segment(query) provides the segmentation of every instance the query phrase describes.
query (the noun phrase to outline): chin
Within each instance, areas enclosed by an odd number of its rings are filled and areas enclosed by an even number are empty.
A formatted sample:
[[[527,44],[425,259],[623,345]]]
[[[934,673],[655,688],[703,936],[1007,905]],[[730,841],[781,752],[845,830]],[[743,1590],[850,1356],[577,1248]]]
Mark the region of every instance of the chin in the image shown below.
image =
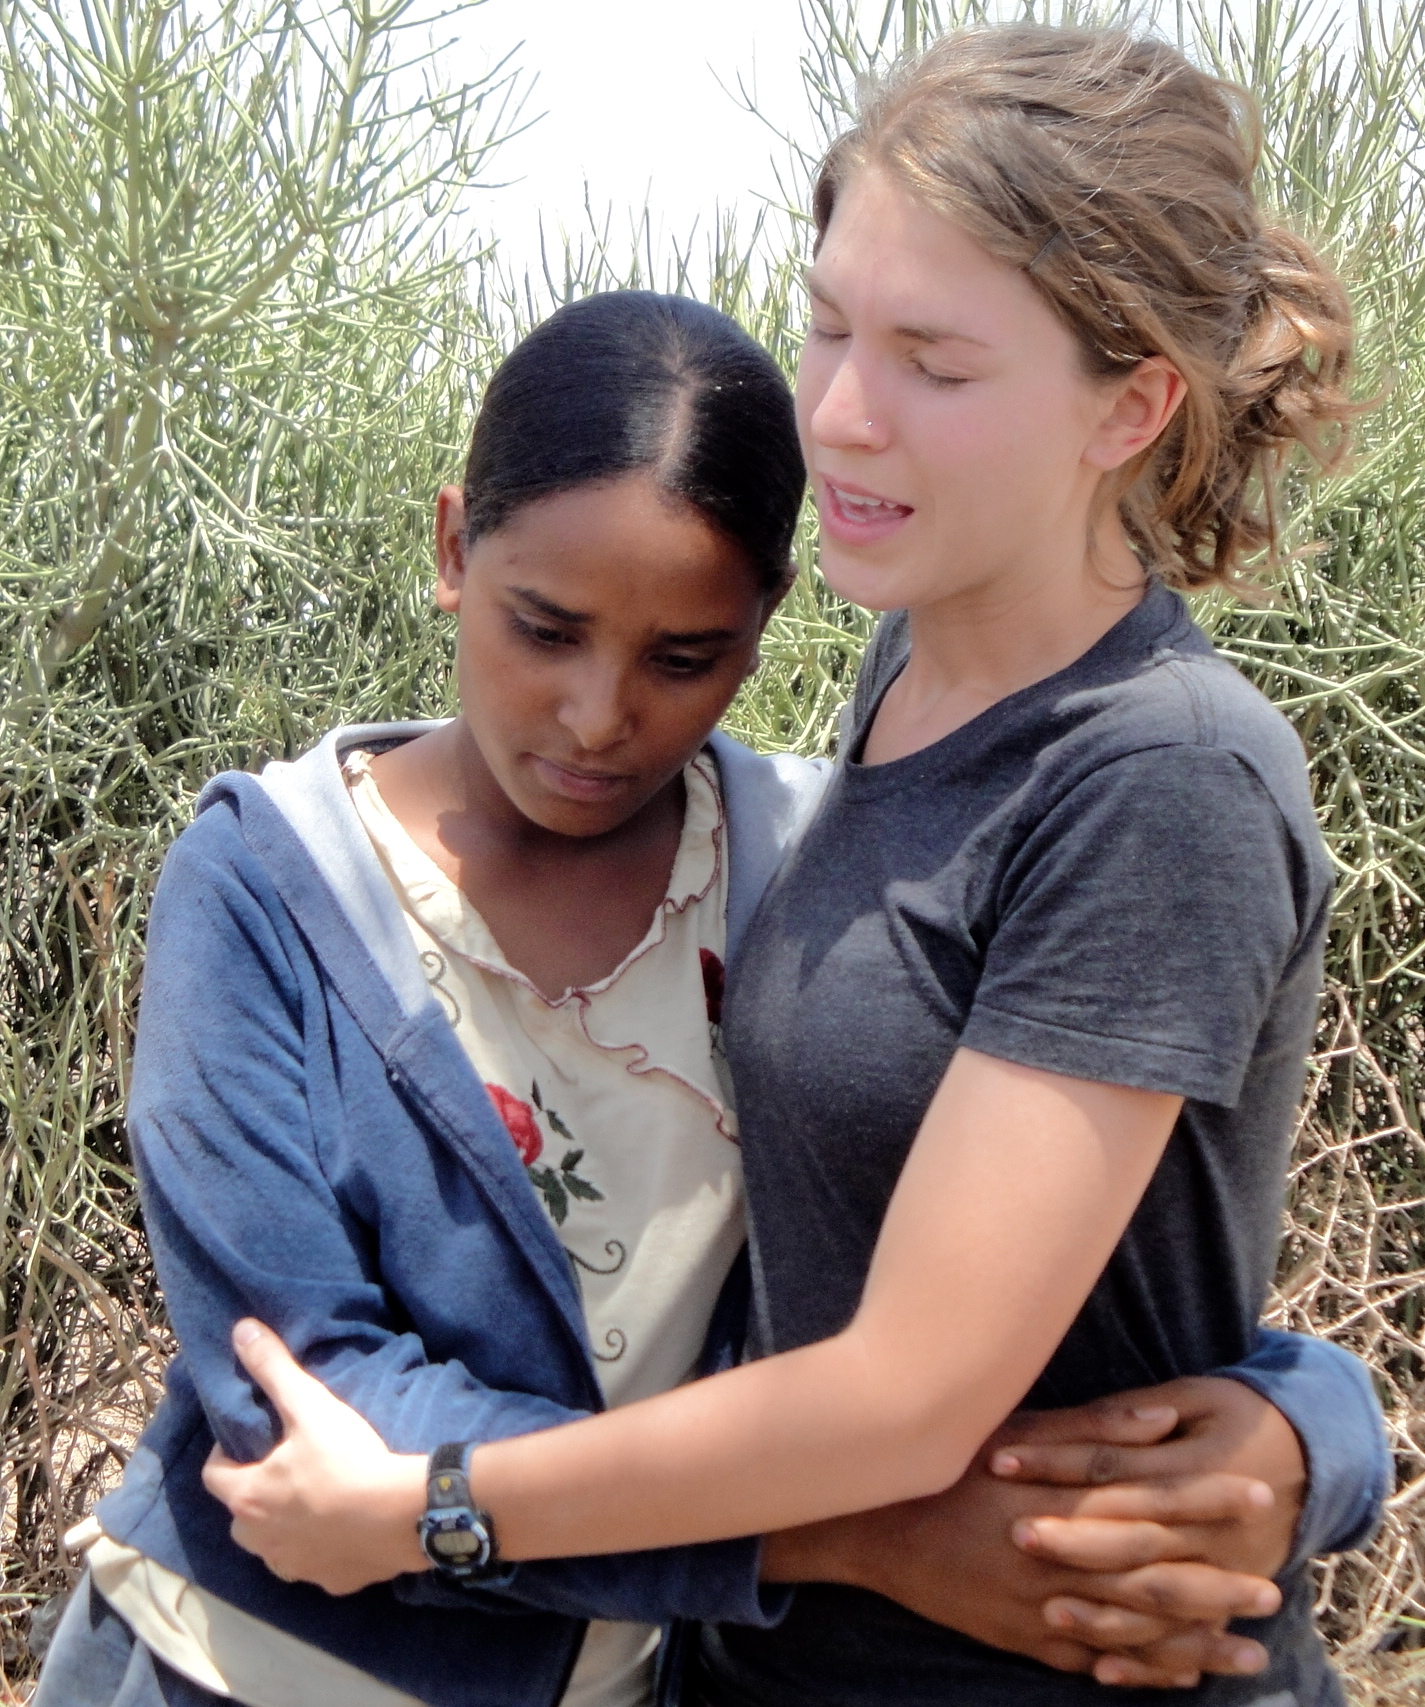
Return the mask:
[[[898,561],[878,565],[855,553],[824,552],[820,567],[824,579],[837,595],[868,610],[879,612],[928,607],[947,599],[980,592],[997,578],[994,570],[969,571],[961,557],[948,550],[927,553],[928,561],[906,554]]]
[[[838,596],[866,609],[885,612],[923,601],[923,592],[919,585],[922,578],[900,565],[878,566],[857,555],[840,550],[830,551],[823,547],[819,564],[824,581]]]
[[[602,813],[561,801],[546,800],[536,802],[519,802],[520,809],[524,816],[540,828],[552,834],[579,839],[597,837],[616,827],[624,815]]]
[[[617,829],[637,810],[622,802],[618,806],[573,802],[548,794],[518,802],[521,812],[533,822],[551,833],[578,839],[596,838]]]

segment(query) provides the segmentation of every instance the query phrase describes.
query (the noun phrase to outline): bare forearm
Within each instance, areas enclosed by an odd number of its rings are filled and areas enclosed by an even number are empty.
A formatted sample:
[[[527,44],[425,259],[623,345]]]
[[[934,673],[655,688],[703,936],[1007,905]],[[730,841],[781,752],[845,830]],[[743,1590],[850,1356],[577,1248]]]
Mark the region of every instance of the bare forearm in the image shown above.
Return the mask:
[[[841,1335],[587,1421],[482,1448],[471,1457],[471,1488],[493,1514],[508,1558],[571,1556],[669,1546],[777,1530],[936,1493],[957,1481],[982,1441],[1020,1399],[1068,1327],[1126,1223],[1166,1141],[1181,1099],[1066,1079],[960,1051],[933,1100],[889,1209],[856,1319]]]
[[[869,1565],[871,1514],[859,1514],[852,1518],[835,1518],[766,1534],[762,1542],[759,1576],[763,1583],[790,1584],[817,1582],[832,1582],[864,1587],[875,1587]]]
[[[873,1374],[856,1336],[850,1332],[835,1339],[564,1428],[483,1446],[472,1455],[469,1478],[476,1497],[494,1516],[503,1554],[512,1560],[633,1550],[780,1530],[925,1494],[950,1485],[968,1464],[981,1438],[998,1420],[981,1382],[977,1400],[967,1390],[962,1402],[920,1408],[913,1383]]]

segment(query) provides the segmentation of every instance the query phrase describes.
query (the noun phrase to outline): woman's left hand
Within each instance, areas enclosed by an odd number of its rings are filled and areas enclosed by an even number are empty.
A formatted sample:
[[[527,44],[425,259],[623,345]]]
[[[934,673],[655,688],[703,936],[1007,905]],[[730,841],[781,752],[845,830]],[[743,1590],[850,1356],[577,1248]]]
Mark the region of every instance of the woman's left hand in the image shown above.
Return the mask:
[[[393,1454],[366,1421],[299,1366],[276,1333],[256,1322],[244,1319],[233,1328],[234,1351],[248,1373],[269,1397],[285,1430],[282,1442],[256,1464],[237,1464],[215,1445],[202,1473],[206,1488],[233,1514],[232,1538],[284,1580],[312,1582],[334,1595],[344,1595],[400,1574],[429,1568],[415,1530],[426,1500],[426,1458]]]
[[[761,1560],[766,1581],[837,1581],[868,1588],[979,1641],[1106,1684],[1161,1688],[1195,1686],[1203,1673],[1254,1676],[1269,1662],[1263,1645],[1226,1627],[1230,1619],[1268,1617],[1281,1603],[1270,1579],[1286,1560],[1305,1482],[1304,1455],[1290,1424],[1266,1400],[1233,1379],[1197,1378],[1115,1396],[1079,1408],[1012,1415],[986,1445],[969,1473],[942,1495],[768,1536]]]

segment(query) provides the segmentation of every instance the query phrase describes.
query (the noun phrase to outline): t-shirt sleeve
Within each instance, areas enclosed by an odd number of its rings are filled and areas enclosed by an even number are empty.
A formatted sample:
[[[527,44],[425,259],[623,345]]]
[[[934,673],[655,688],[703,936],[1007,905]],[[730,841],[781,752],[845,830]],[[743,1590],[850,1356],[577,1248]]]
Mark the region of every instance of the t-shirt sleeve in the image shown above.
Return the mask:
[[[1103,766],[1067,793],[1028,836],[1001,877],[984,969],[960,1042],[982,1053],[1078,1078],[1166,1092],[1233,1108],[1274,994],[1304,935],[1293,880],[1298,864],[1284,818],[1258,777],[1234,755],[1221,749],[1183,745],[1133,753]]]

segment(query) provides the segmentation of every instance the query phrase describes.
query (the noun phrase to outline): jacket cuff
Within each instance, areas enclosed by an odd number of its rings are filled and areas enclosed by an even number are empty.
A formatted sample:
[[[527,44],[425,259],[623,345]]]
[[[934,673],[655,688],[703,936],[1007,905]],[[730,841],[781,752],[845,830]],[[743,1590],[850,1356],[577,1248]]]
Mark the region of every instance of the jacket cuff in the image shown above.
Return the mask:
[[[1301,1445],[1307,1469],[1306,1495],[1297,1525],[1293,1551],[1281,1577],[1295,1574],[1313,1557],[1360,1547],[1375,1533],[1395,1477],[1382,1414],[1368,1369],[1360,1359],[1329,1341],[1302,1334],[1259,1328],[1252,1353],[1241,1363],[1211,1372],[1243,1383],[1273,1405],[1291,1424]]]
[[[508,1566],[500,1578],[466,1588],[444,1581],[432,1572],[398,1578],[392,1585],[396,1597],[407,1604],[471,1608],[510,1613],[534,1609],[577,1617],[663,1624],[679,1619],[773,1627],[787,1613],[793,1591],[791,1586],[759,1582],[761,1538],[741,1539],[629,1554],[524,1562]]]

